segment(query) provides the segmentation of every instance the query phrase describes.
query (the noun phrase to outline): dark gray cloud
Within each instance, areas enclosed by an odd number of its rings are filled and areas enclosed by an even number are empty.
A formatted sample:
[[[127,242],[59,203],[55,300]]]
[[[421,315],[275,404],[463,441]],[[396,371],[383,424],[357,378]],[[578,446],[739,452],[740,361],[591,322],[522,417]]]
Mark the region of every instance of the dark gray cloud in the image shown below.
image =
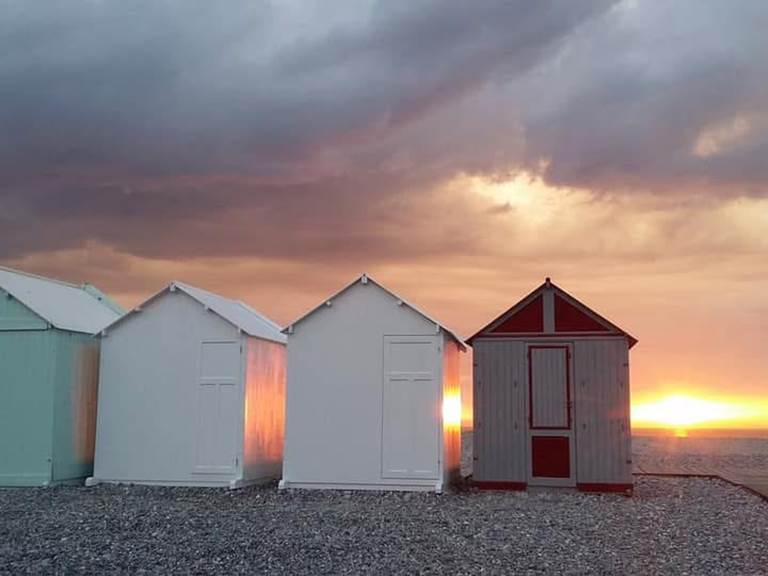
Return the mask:
[[[49,5],[9,4],[10,17],[4,20],[0,49],[5,56],[0,79],[3,97],[0,121],[11,139],[4,141],[2,169],[20,173],[38,172],[41,162],[54,169],[105,166],[148,174],[217,169],[236,169],[244,163],[300,162],[306,150],[339,136],[425,113],[431,106],[477,88],[496,70],[520,71],[531,66],[580,22],[603,9],[607,2],[544,4],[532,9],[524,2],[487,2],[476,8],[457,0],[450,2],[431,2],[395,9],[384,3],[373,8],[363,27],[316,29],[285,43],[275,25],[287,26],[267,3],[237,2],[222,9],[203,2],[60,2]]]
[[[768,52],[768,41],[763,31],[768,28],[768,8],[763,2],[626,2],[578,31],[562,55],[516,85],[524,94],[518,101],[523,111],[529,162],[533,167],[543,159],[549,163],[544,175],[553,183],[611,190],[635,189],[660,191],[697,189],[714,194],[765,194],[768,190],[768,165],[760,160],[768,154],[768,59],[759,56]]]
[[[609,0],[546,2],[509,1],[341,2],[231,2],[224,8],[209,2],[136,2],[59,0],[45,4],[6,0],[0,4],[0,136],[0,257],[77,246],[91,239],[147,257],[248,254],[292,258],[331,258],[346,254],[401,254],[471,246],[474,232],[457,228],[428,235],[412,233],[422,219],[420,195],[459,172],[499,175],[546,165],[544,177],[558,184],[655,191],[713,181],[729,193],[763,194],[766,180],[766,90],[765,9],[757,2],[730,6],[695,3],[619,5]],[[711,128],[717,137],[701,155],[691,153],[703,131]],[[437,198],[428,211],[444,210]]]

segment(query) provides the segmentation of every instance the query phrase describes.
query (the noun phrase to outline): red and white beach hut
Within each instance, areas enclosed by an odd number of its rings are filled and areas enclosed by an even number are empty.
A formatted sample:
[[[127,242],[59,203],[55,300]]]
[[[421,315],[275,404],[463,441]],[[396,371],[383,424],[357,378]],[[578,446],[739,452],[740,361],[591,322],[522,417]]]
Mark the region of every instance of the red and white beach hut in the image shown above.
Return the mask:
[[[473,479],[480,487],[522,489],[528,486],[550,486],[573,487],[587,491],[609,491],[632,492],[629,366],[629,350],[638,340],[547,280],[542,285],[468,339],[474,350],[474,462]]]

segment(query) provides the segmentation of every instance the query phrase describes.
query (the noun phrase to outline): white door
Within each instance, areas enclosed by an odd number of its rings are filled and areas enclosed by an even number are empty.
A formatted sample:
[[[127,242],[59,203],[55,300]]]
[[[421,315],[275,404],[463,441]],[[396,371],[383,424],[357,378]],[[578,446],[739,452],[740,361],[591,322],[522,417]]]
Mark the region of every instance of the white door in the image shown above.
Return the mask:
[[[439,339],[433,336],[418,337],[384,336],[384,357],[382,462],[382,478],[415,479],[437,479],[439,474],[440,392],[438,377],[439,357]]]
[[[530,485],[563,486],[575,486],[575,472],[576,468],[574,438],[572,427],[571,350],[569,345],[563,344],[551,345],[529,345],[528,352],[529,386],[529,469],[528,480]]]
[[[234,471],[237,445],[239,394],[238,384],[240,377],[241,351],[239,342],[202,342],[201,347],[199,376],[197,386],[196,455],[195,464],[195,473],[230,473]]]

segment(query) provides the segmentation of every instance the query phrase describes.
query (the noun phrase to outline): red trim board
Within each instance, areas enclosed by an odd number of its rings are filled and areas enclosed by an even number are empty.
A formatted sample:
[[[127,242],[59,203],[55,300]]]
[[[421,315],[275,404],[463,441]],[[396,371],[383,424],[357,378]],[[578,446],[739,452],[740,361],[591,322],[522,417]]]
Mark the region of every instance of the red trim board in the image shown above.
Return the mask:
[[[523,491],[527,489],[527,482],[501,481],[474,481],[473,485],[479,489],[486,490],[502,490]]]
[[[631,494],[633,490],[633,484],[603,483],[577,483],[577,490],[584,492],[602,492]]]

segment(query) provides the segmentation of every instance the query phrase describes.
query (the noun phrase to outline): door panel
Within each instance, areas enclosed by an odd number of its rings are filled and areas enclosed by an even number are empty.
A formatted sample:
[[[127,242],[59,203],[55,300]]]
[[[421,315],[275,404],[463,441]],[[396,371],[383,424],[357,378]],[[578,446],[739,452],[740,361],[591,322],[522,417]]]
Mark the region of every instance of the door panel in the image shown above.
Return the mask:
[[[552,345],[532,345],[528,346],[529,398],[529,422],[530,450],[528,482],[532,485],[555,486],[575,486],[575,456],[574,435],[572,431],[571,380],[571,349],[569,345]]]
[[[384,361],[382,451],[382,478],[438,479],[439,439],[439,423],[438,340],[434,337],[404,337],[384,336]]]
[[[236,342],[204,342],[201,347],[200,366],[200,374],[197,387],[197,416],[195,473],[227,473],[234,472],[237,444],[237,429],[239,401],[238,385],[240,370],[240,344]]]
[[[531,440],[532,464],[532,476],[546,478],[570,478],[570,438],[562,436],[533,436]]]
[[[570,399],[568,365],[568,349],[564,347],[530,347],[529,352],[531,422],[531,429],[570,429],[569,403]]]

